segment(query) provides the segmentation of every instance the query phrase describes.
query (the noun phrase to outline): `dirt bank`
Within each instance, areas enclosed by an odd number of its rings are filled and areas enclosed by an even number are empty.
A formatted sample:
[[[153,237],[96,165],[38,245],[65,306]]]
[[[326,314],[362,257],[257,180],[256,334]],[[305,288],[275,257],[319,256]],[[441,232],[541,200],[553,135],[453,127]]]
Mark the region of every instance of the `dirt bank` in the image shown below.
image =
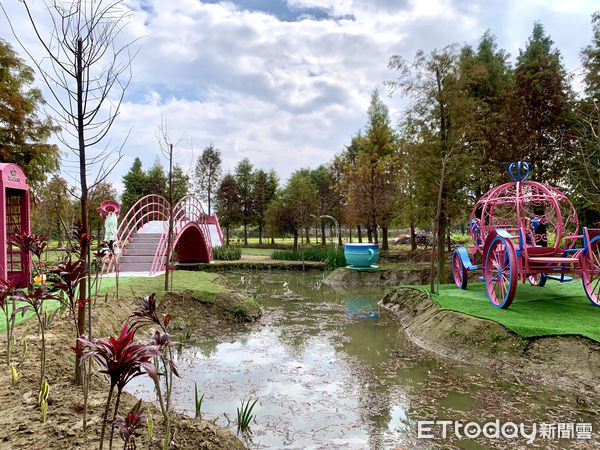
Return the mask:
[[[0,448],[26,448],[87,449],[98,448],[101,423],[108,387],[104,377],[100,375],[93,378],[89,400],[88,430],[83,433],[83,399],[81,388],[73,384],[74,356],[64,347],[74,345],[74,339],[71,321],[64,315],[53,320],[47,332],[47,377],[49,384],[49,402],[47,423],[41,423],[37,399],[39,388],[39,362],[40,342],[34,322],[27,321],[16,328],[17,347],[13,361],[18,364],[22,338],[27,341],[28,348],[24,363],[20,366],[21,378],[16,387],[11,387],[11,369],[6,366],[4,353],[6,337],[4,333],[0,333],[0,403],[4,412],[0,415]],[[172,413],[172,426],[175,432],[171,448],[201,449],[241,449],[244,445],[230,431],[203,420],[196,420],[180,414]],[[184,298],[181,294],[166,295],[159,309],[169,310],[174,320],[189,313],[199,322],[211,323],[217,320],[224,323],[232,313],[228,309],[247,300],[241,294],[227,293],[223,299],[217,299],[212,306],[203,306],[189,296],[184,304],[174,301],[173,297]],[[93,330],[95,335],[104,336],[117,333],[122,326],[122,322],[139,302],[138,298],[122,297],[105,302],[104,297],[95,300],[93,307]],[[146,404],[154,419],[154,430],[152,442],[148,444],[145,427],[136,437],[138,448],[162,448],[162,440],[164,433],[160,411],[151,404]],[[123,414],[131,408],[136,401],[135,397],[124,392],[119,410]],[[116,431],[114,438],[115,448],[122,448],[123,444]],[[260,309],[257,305],[252,314],[260,314]],[[144,338],[140,331],[138,339]]]
[[[430,267],[428,263],[411,263],[389,268],[370,271],[361,271],[344,268],[339,268],[331,272],[328,276],[324,278],[323,283],[332,286],[353,288],[358,287],[378,287],[376,286],[391,287],[401,285],[417,285],[428,284],[430,272]],[[447,282],[451,282],[451,273],[450,278]]]
[[[381,301],[381,305],[391,310],[401,319],[405,332],[418,345],[431,351],[461,362],[495,370],[509,377],[521,380],[526,379],[535,383],[551,384],[557,387],[574,391],[584,398],[588,395],[600,396],[600,389],[597,382],[600,365],[600,344],[583,337],[573,336],[561,336],[524,339],[495,322],[448,310],[444,310],[423,291],[407,288],[398,288],[387,293]]]

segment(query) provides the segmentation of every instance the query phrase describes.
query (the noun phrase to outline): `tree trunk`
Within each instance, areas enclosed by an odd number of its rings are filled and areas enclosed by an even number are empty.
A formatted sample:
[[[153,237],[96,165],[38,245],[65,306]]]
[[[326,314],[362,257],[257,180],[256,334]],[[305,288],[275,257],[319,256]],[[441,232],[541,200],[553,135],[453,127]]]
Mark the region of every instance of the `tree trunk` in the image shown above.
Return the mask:
[[[209,217],[211,214],[211,191],[210,182],[209,180],[207,191],[208,212]]]
[[[259,223],[259,245],[262,245],[262,224]]]
[[[324,221],[321,221],[321,236],[322,244],[321,244],[324,248],[326,245],[326,240],[325,229],[325,225]]]
[[[80,258],[86,262],[89,255],[89,239],[88,204],[88,192],[86,172],[86,152],[84,130],[84,112],[83,108],[84,98],[84,94],[82,60],[82,40],[80,37],[77,42],[77,48],[76,61],[77,67],[76,71],[77,91],[77,124],[79,155],[79,161],[81,193],[80,201],[81,211],[81,232],[84,237],[81,240],[81,249]],[[79,335],[85,334],[85,321],[86,315],[85,306],[85,302],[87,294],[87,279],[84,277],[79,287],[79,297],[81,301],[78,310],[78,331]],[[75,368],[75,383],[81,386],[82,380],[82,373],[80,365],[80,355],[77,353]]]
[[[274,239],[274,235],[271,235],[271,244],[274,245],[275,243]]]
[[[374,222],[372,227],[373,231],[374,243],[377,244],[379,243],[378,234],[378,226],[376,222]]]
[[[338,244],[341,248],[343,244],[342,241],[342,229],[341,225],[338,225]]]
[[[306,239],[306,243],[309,244],[310,244],[310,237],[309,226],[307,226],[304,231],[305,233]]]
[[[294,236],[293,251],[296,252],[298,251],[298,230],[294,231]]]
[[[440,223],[440,228],[438,236],[438,247],[439,251],[438,260],[438,283],[445,283],[446,277],[446,257],[445,259],[446,249],[445,243],[446,239],[447,219],[443,210],[443,205],[442,210],[439,223]]]
[[[359,225],[357,226],[357,230],[358,242],[361,243],[362,243],[362,237],[361,226]]]
[[[173,161],[173,145],[169,143],[169,180],[168,178],[169,186],[169,222],[168,226],[167,247],[166,255],[165,280],[164,290],[165,292],[169,290],[169,273],[170,269],[172,244],[173,238],[173,187],[172,183]]]
[[[244,219],[243,225],[244,231],[244,245],[248,246],[247,231],[247,223]]]
[[[448,226],[446,230],[446,235],[447,249],[448,253],[450,253],[452,252],[451,239],[450,231],[450,227]]]
[[[230,236],[229,232],[230,226],[228,225],[224,228],[226,228],[226,245],[229,246],[230,244]]]
[[[414,223],[411,222],[410,225],[410,234],[411,250],[416,250],[417,248],[416,236]]]
[[[388,230],[387,225],[383,225],[381,226],[382,230],[382,250],[387,250],[389,249],[388,234]]]
[[[352,243],[352,229],[351,225],[348,229],[349,233],[349,243]]]
[[[445,280],[445,275],[443,263],[444,263],[443,258],[445,256],[443,251],[444,247],[443,238],[444,234],[440,234],[442,235],[440,254],[435,250],[439,248],[440,224],[442,212],[442,203],[444,188],[444,179],[447,160],[447,156],[445,156],[442,161],[442,166],[440,178],[436,214],[434,224],[434,233],[432,237],[432,247],[430,273],[430,292],[434,294],[436,258],[437,258],[438,264],[437,279],[439,280],[443,274]]]
[[[373,242],[373,238],[372,227],[369,225],[367,228],[368,242],[371,243]]]

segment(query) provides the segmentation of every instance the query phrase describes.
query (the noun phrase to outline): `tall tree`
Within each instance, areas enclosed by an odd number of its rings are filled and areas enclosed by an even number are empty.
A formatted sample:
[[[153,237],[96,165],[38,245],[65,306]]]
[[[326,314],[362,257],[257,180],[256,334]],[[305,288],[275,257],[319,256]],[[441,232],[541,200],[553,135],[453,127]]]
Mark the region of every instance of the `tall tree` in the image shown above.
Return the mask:
[[[59,154],[58,147],[47,143],[49,137],[57,128],[50,119],[40,119],[38,115],[40,106],[45,103],[40,90],[30,87],[34,80],[33,70],[24,63],[16,54],[8,43],[0,38],[0,161],[8,163],[14,163],[22,167],[27,177],[28,184],[37,192],[42,193],[41,186],[46,179],[46,174],[59,169]]]
[[[348,149],[348,162],[344,170],[345,174],[342,183],[347,205],[347,220],[356,224],[367,224],[370,240],[374,238],[375,243],[379,243],[377,227],[381,224],[383,231],[382,249],[388,249],[388,239],[387,232],[392,210],[392,203],[397,187],[395,176],[398,166],[397,139],[391,126],[388,109],[379,97],[379,93],[376,89],[372,94],[368,114],[369,119],[364,136],[359,133],[353,139]]]
[[[336,205],[337,194],[333,189],[333,177],[328,167],[322,165],[310,172],[310,178],[312,182],[316,186],[318,195],[318,203],[316,213],[319,219],[321,230],[321,245],[326,246],[325,219],[320,216],[327,215],[334,215],[336,212],[337,203]]]
[[[260,169],[254,171],[253,175],[252,184],[253,214],[259,229],[259,244],[262,244],[262,234],[265,224],[265,214],[274,193],[271,193],[268,176],[264,170]]]
[[[234,175],[238,188],[239,196],[241,207],[241,221],[244,231],[244,245],[248,245],[247,232],[247,227],[253,222],[253,199],[252,195],[253,173],[253,166],[248,158],[243,158],[238,164],[235,169]]]
[[[58,1],[48,1],[42,9],[50,16],[48,21],[35,17],[29,0],[22,0],[34,32],[47,56],[32,59],[52,95],[53,101],[50,105],[63,131],[59,136],[60,141],[76,156],[79,169],[79,197],[82,211],[81,226],[83,234],[90,236],[88,194],[91,187],[105,180],[120,159],[120,148],[112,149],[100,145],[109,132],[119,112],[122,99],[131,78],[130,68],[132,56],[129,51],[131,44],[119,45],[120,36],[125,27],[125,13],[119,0],[84,2],[75,0],[65,3]],[[85,334],[85,306],[89,293],[87,280],[84,279],[80,286],[80,305],[78,311],[79,334]],[[88,239],[82,239],[80,257],[89,262],[90,248]],[[82,375],[78,356],[75,370],[76,382],[81,385]],[[48,33],[42,29],[41,22],[51,24],[51,29]],[[88,181],[88,173],[94,173],[95,177]],[[88,334],[92,333],[90,320]],[[91,314],[91,302],[88,307]]]
[[[151,168],[146,172],[145,179],[146,185],[144,189],[144,195],[154,194],[168,197],[168,192],[169,186],[168,179],[163,167],[160,162],[157,158]]]
[[[592,42],[582,50],[581,55],[583,69],[584,85],[586,95],[600,102],[600,10],[592,14],[592,27],[593,31]]]
[[[292,221],[296,229],[294,247],[297,249],[298,232],[306,232],[310,218],[316,211],[317,205],[317,190],[315,185],[302,173],[296,171],[290,178],[284,190],[283,197],[284,203],[291,213]],[[304,246],[302,246],[302,259],[304,262]]]
[[[565,70],[561,62],[560,52],[553,45],[553,40],[546,34],[542,23],[535,23],[532,34],[524,50],[520,50],[515,71],[515,80],[510,114],[511,122],[510,134],[513,138],[513,146],[518,149],[521,157],[531,163],[537,179],[541,180],[556,181],[565,173],[563,169],[566,157],[565,148],[569,141],[565,139],[570,113],[569,101],[571,94]]]
[[[432,268],[431,285],[433,289],[435,278],[444,282],[446,278],[444,242],[449,221],[457,209],[456,198],[462,198],[467,174],[471,172],[471,159],[465,150],[465,132],[474,120],[475,102],[466,95],[459,76],[457,47],[453,45],[445,48],[440,51],[436,50],[427,55],[422,51],[418,51],[413,61],[409,62],[399,56],[393,56],[390,60],[388,67],[398,71],[398,78],[388,84],[393,90],[397,90],[415,100],[412,107],[408,110],[401,124],[401,132],[407,149],[414,153],[409,154],[407,158],[419,161],[419,165],[414,167],[418,183],[415,187],[418,200],[416,204],[420,205],[433,223],[435,243],[432,252]],[[435,277],[435,261],[438,261],[437,277]]]
[[[474,110],[473,121],[467,125],[464,131],[466,148],[474,162],[469,182],[473,188],[469,198],[471,205],[491,187],[502,182],[504,174],[502,170],[490,171],[489,167],[506,167],[510,163],[519,159],[509,139],[509,124],[511,99],[514,82],[512,69],[507,62],[508,56],[504,50],[498,48],[495,36],[488,30],[482,36],[476,49],[468,45],[461,49],[459,61],[459,76],[467,97],[473,101]]]
[[[289,179],[284,189],[280,190],[277,196],[271,203],[266,213],[266,221],[270,233],[289,233],[293,234],[294,240],[294,251],[298,251],[298,240],[302,233],[306,230],[312,214],[316,213],[317,201],[317,192],[316,187],[302,171],[296,171]]]
[[[268,186],[268,193],[267,197],[269,198],[269,205],[277,198],[277,194],[279,187],[279,178],[276,173],[274,169],[271,169],[268,174],[267,182]],[[274,246],[275,241],[274,240],[274,234],[270,233],[271,242]],[[267,211],[265,211],[265,224],[267,221],[266,215]]]
[[[194,172],[195,180],[197,184],[196,189],[197,193],[201,199],[207,202],[209,216],[211,213],[211,203],[213,200],[215,192],[222,174],[222,167],[221,152],[211,144],[204,149],[197,161]]]
[[[575,186],[574,199],[580,219],[584,218],[586,224],[600,221],[600,10],[592,15],[592,42],[581,51],[581,57],[583,70],[584,96],[575,103],[576,124],[574,137],[577,145],[570,171],[577,180]]]
[[[148,183],[147,182],[147,177],[142,168],[142,163],[139,158],[135,158],[134,162],[131,168],[123,177],[124,190],[121,196],[121,209],[123,210],[123,214],[126,214],[133,205],[142,197],[146,195]]]
[[[61,244],[67,230],[71,227],[75,211],[68,192],[66,180],[56,177],[48,181],[42,190],[41,188],[38,198],[39,202],[33,202],[32,212],[31,216],[32,220],[32,228],[36,234],[46,234],[57,240]]]
[[[189,176],[184,173],[182,167],[178,165],[174,165],[172,176],[173,180],[173,201],[175,205],[185,196],[190,194],[190,185]]]
[[[228,173],[221,181],[217,189],[215,199],[216,210],[218,215],[220,224],[225,228],[226,234],[226,245],[229,246],[230,240],[230,228],[240,223],[240,219],[242,214],[242,210],[237,182],[234,176]]]

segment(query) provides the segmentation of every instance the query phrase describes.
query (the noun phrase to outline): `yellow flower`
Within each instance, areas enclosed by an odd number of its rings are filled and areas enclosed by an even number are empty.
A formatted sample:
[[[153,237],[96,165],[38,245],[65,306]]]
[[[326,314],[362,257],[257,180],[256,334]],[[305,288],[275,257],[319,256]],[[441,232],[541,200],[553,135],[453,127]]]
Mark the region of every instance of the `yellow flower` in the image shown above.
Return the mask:
[[[45,283],[46,281],[46,275],[42,274],[42,275],[39,274],[34,277],[34,282],[37,283]]]

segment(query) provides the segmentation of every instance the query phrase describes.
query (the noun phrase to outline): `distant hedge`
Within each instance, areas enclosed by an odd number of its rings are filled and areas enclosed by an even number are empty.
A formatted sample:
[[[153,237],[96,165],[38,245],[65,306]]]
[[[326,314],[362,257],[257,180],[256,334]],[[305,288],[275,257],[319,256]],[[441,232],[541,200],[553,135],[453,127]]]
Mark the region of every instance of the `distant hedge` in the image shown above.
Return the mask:
[[[304,254],[304,261],[317,261],[324,262],[329,269],[333,269],[346,266],[346,261],[343,248],[339,248],[336,250],[330,247],[310,247],[305,249]],[[282,250],[275,250],[270,257],[275,260],[281,260],[298,261],[302,260],[302,255],[300,251]]]

